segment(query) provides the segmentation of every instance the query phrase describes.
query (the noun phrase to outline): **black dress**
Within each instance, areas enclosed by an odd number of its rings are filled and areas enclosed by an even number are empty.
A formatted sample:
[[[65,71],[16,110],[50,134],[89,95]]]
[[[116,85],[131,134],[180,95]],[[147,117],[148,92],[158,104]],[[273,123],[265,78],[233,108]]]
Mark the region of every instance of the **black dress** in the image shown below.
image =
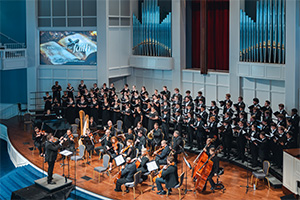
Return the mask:
[[[44,98],[45,104],[44,110],[47,111],[47,110],[51,110],[51,106],[52,102],[51,104],[52,98],[52,96],[47,96],[49,97],[45,96],[42,98]]]
[[[107,103],[108,104],[104,104],[102,110],[102,124],[103,126],[107,125],[107,122],[111,119],[110,115],[111,113],[110,109],[110,105]]]
[[[131,128],[132,124],[132,112],[130,108],[129,109],[125,109],[124,114],[124,119],[123,117],[124,125],[124,130],[126,133],[128,129]]]
[[[90,107],[90,116],[94,118],[94,123],[95,121],[97,125],[98,123],[98,110],[97,105],[98,107],[98,103],[97,101],[95,102],[91,102]]]
[[[68,102],[66,112],[66,118],[69,123],[70,124],[74,124],[75,122],[76,114],[76,110],[75,103],[73,100],[72,102]]]

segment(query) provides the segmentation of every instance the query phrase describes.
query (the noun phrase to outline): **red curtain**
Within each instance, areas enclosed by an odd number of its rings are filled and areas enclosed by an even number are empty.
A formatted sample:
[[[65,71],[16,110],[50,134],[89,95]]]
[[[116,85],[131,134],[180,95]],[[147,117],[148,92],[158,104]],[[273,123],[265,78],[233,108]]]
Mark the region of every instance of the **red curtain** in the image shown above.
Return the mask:
[[[229,70],[229,0],[207,0],[207,65],[208,69],[219,70]],[[192,14],[193,18],[192,37],[192,64],[193,68],[200,68],[200,61],[199,57],[200,53],[200,8],[199,0],[195,0],[193,3],[193,7]]]
[[[192,68],[200,68],[200,1],[202,0],[193,0],[192,5]]]

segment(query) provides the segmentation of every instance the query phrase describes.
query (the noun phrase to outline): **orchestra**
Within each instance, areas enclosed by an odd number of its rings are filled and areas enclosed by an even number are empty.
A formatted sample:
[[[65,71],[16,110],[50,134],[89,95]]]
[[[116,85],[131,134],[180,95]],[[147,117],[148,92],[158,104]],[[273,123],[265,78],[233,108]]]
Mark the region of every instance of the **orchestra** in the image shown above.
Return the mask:
[[[113,84],[108,88],[105,83],[100,89],[95,83],[89,91],[83,80],[78,87],[77,97],[73,95],[74,89],[69,83],[64,95],[60,96],[61,87],[57,83],[52,87],[53,97],[47,92],[44,98],[46,111],[50,110],[58,116],[62,115],[71,125],[79,115],[78,111],[83,110],[89,117],[89,125],[79,137],[91,157],[95,150],[101,161],[103,154],[108,154],[110,158],[109,163],[109,171],[113,170],[113,161],[117,156],[122,155],[126,161],[118,175],[115,191],[120,192],[122,184],[133,181],[133,176],[136,171],[141,171],[143,181],[148,178],[143,174],[148,173],[147,163],[154,160],[158,168],[154,181],[158,189],[157,194],[167,194],[161,184],[165,184],[170,193],[172,188],[178,183],[177,164],[184,161],[179,157],[185,151],[192,151],[196,148],[201,152],[194,162],[193,173],[193,179],[195,183],[195,188],[201,191],[205,190],[208,181],[213,191],[215,184],[212,178],[218,173],[219,163],[218,148],[222,146],[223,158],[247,161],[245,149],[250,152],[252,167],[258,166],[259,162],[267,159],[276,164],[278,168],[282,167],[282,149],[297,147],[297,139],[299,135],[299,117],[297,109],[293,109],[289,116],[282,103],[278,105],[279,110],[273,113],[270,101],[266,100],[263,106],[259,106],[259,98],[253,98],[253,104],[249,106],[245,104],[242,96],[238,97],[237,102],[234,104],[230,94],[226,94],[223,101],[210,101],[210,106],[205,105],[206,99],[200,90],[194,100],[189,90],[186,91],[184,98],[180,93],[179,89],[175,87],[173,96],[166,86],[163,86],[162,91],[155,90],[151,96],[144,85],[139,92],[136,86],[132,86],[132,91],[126,83],[121,91],[117,92]],[[49,143],[61,150],[75,151],[76,144],[70,129],[55,143],[51,136],[46,143],[47,133],[36,127],[33,134],[34,145],[39,151],[40,156],[44,156],[45,151],[49,153]],[[201,169],[201,163],[207,163],[211,169],[204,180],[200,179]],[[117,120],[122,120],[123,125],[121,130],[115,128]],[[93,132],[100,129],[101,134],[98,140]],[[53,165],[51,158],[48,166]],[[51,183],[51,177],[47,182]]]

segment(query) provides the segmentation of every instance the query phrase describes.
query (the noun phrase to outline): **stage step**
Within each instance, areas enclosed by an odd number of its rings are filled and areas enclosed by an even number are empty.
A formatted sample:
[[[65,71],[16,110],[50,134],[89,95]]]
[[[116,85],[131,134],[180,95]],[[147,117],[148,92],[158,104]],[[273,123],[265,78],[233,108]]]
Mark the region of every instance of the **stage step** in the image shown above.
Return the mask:
[[[269,177],[270,185],[274,188],[281,188],[282,186],[282,182],[272,175],[269,175]]]

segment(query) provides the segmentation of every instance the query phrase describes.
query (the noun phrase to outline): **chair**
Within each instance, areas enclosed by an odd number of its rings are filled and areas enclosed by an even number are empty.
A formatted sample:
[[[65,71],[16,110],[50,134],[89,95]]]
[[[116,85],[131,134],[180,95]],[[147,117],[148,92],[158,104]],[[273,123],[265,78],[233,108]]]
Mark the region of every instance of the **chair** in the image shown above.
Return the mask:
[[[134,195],[134,199],[136,198],[135,194],[135,190],[137,186],[140,182],[142,173],[141,172],[140,170],[138,173],[137,171],[134,175],[134,180],[133,182],[129,182],[124,184],[125,187],[133,188]],[[122,195],[124,195],[124,190],[125,190],[123,186],[122,188]],[[140,191],[142,195],[142,191],[140,189]]]
[[[83,145],[81,145],[78,147],[79,151],[79,155],[71,156],[71,158],[70,159],[76,162],[80,160],[84,160],[84,158],[85,146]]]
[[[18,116],[20,117],[23,115],[21,114],[27,112],[27,107],[26,109],[22,109],[21,104],[22,103],[18,103]]]
[[[32,127],[32,122],[33,124],[32,120],[31,115],[30,113],[25,113],[24,116],[24,131],[28,130],[27,129],[27,125],[30,125],[28,126]]]
[[[270,190],[270,184],[269,180],[267,176],[268,176],[270,166],[270,162],[268,161],[263,161],[263,170],[261,171],[256,172],[252,172],[251,181],[251,185],[253,182],[253,177],[257,178],[256,179],[255,182],[256,188],[257,186],[257,180],[260,179],[260,180],[263,179],[263,180],[266,179],[268,183],[268,187]]]
[[[121,132],[122,134],[123,121],[121,120],[117,120],[116,124],[114,125],[115,127],[116,132],[119,133]]]
[[[94,168],[93,177],[94,179],[95,171],[99,173],[98,183],[99,181],[100,183],[100,175],[105,172],[107,171],[108,173],[110,172],[106,170],[108,169],[110,156],[107,154],[106,153],[103,157],[103,166],[96,167]],[[110,177],[110,174],[109,175]]]
[[[221,183],[223,182],[219,181],[220,176],[224,174],[224,168],[222,168],[220,167],[218,172],[217,175],[217,181],[213,191],[213,194],[215,190],[222,190],[224,194],[225,188],[225,186]]]
[[[179,178],[179,183],[172,188],[177,189],[178,189],[179,193],[179,200],[181,200],[181,188],[180,187],[182,186],[184,178],[185,172],[182,172]],[[169,189],[171,188],[168,188],[167,195],[168,197],[169,193]]]
[[[79,127],[80,119],[79,118],[75,118],[75,125],[76,123]]]
[[[71,131],[75,139],[76,138],[78,137],[78,125],[76,124],[71,124]]]

